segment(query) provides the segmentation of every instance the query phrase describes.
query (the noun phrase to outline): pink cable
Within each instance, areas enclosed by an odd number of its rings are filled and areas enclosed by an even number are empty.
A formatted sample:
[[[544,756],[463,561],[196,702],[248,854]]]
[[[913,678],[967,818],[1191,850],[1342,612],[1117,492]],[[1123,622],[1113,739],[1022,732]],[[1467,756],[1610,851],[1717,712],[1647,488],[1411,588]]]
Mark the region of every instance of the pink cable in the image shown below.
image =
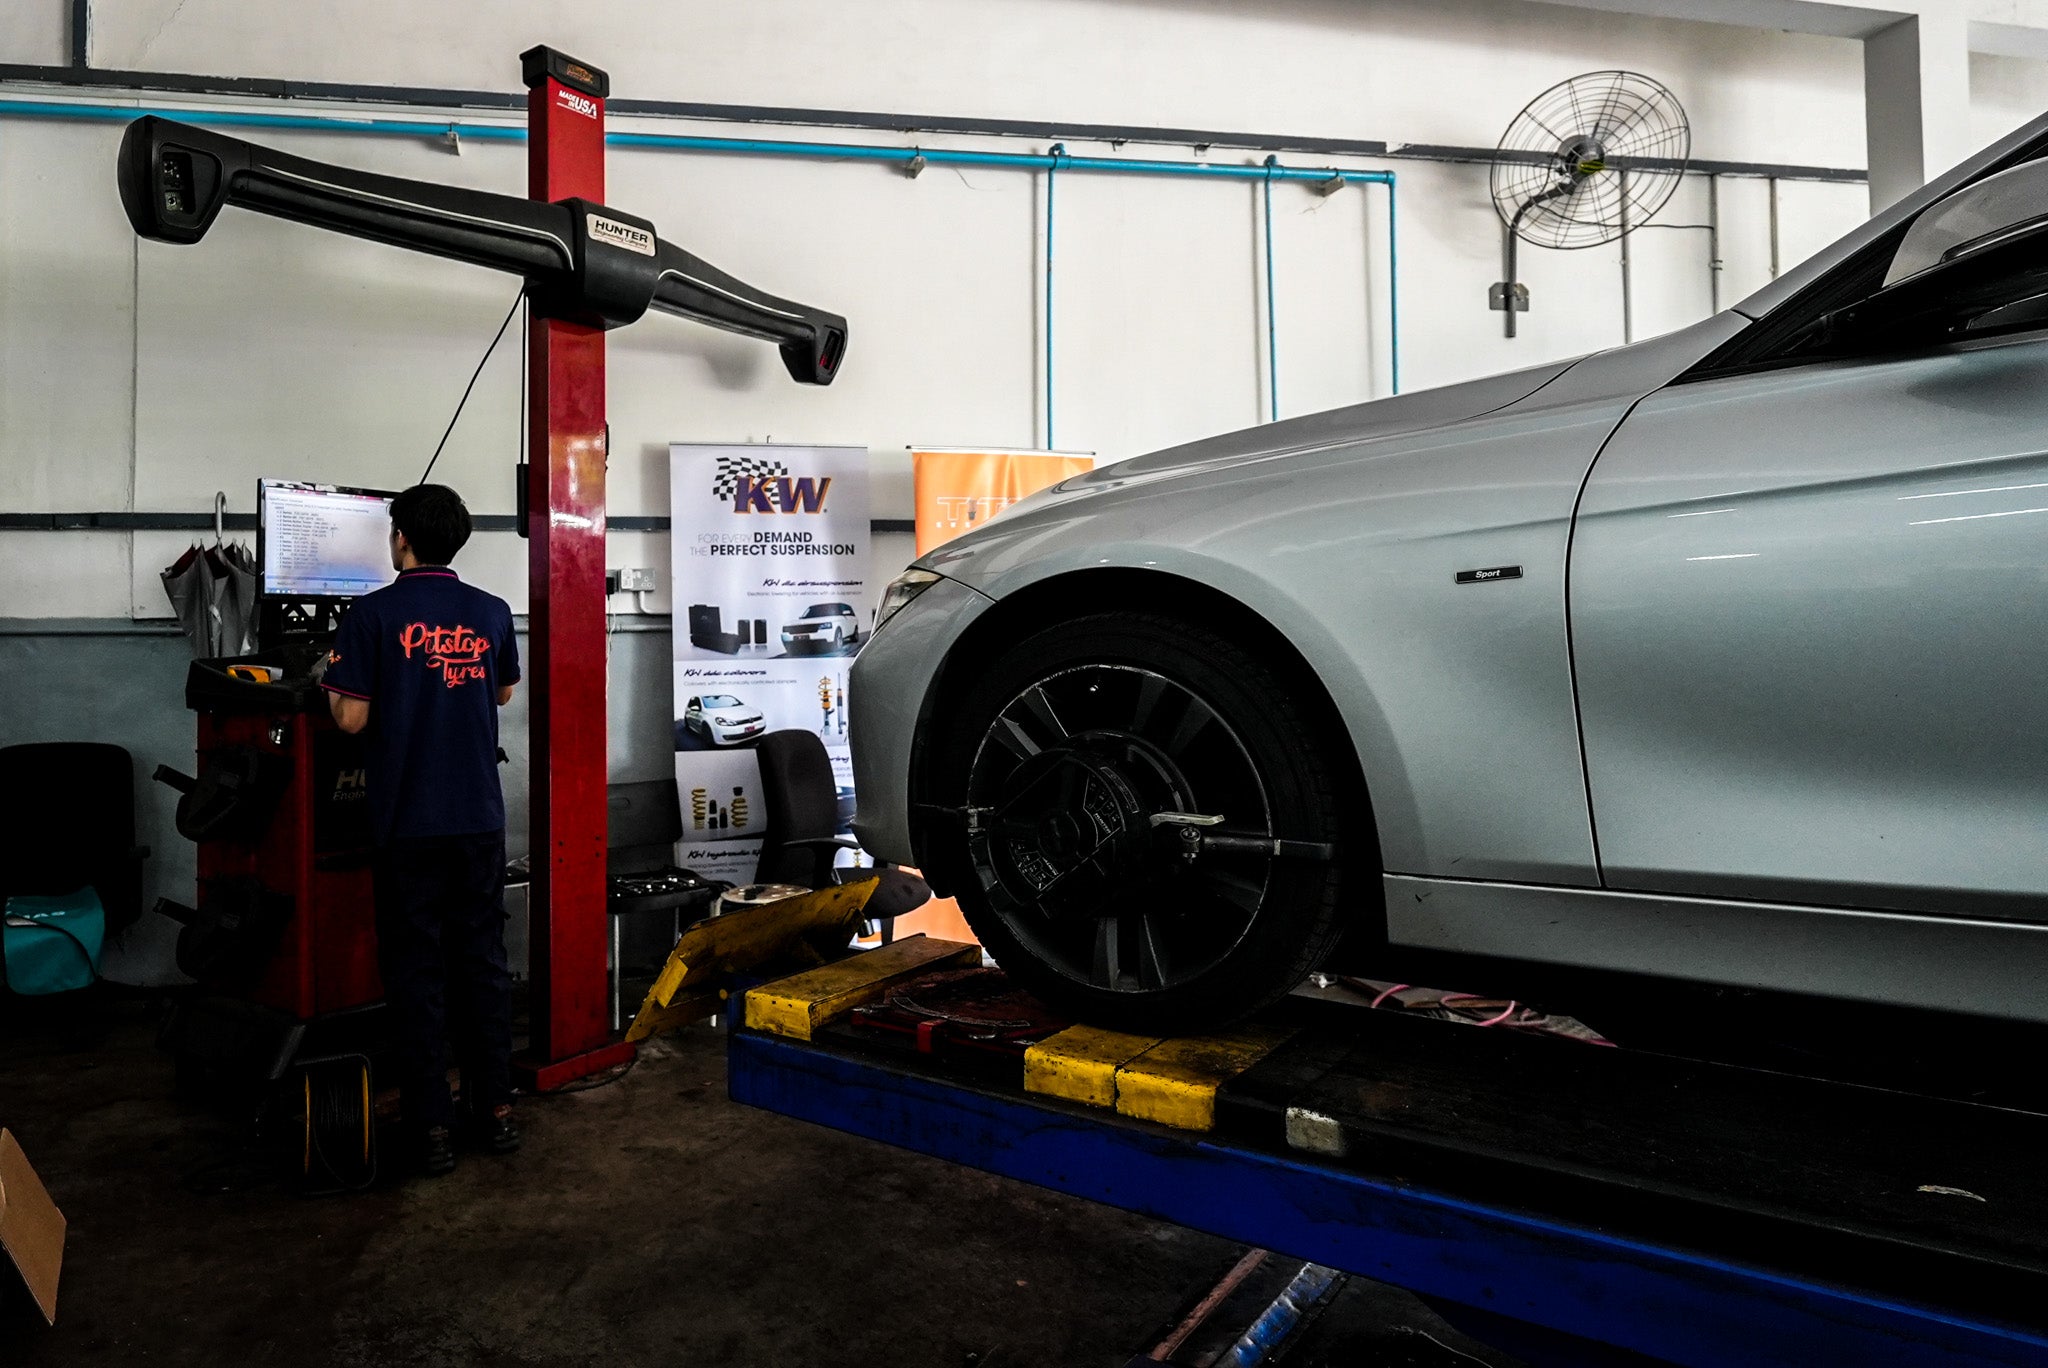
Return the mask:
[[[1390,997],[1409,988],[1409,984],[1396,984],[1385,990],[1375,997],[1370,1004],[1370,1008],[1377,1008]]]
[[[1481,1026],[1495,1026],[1507,1021],[1518,1013],[1520,1009],[1519,1003],[1511,999],[1506,1009],[1500,1015],[1488,1020],[1470,1023]],[[1459,993],[1445,995],[1439,999],[1439,1006],[1451,1007],[1454,1001],[1477,1000],[1475,995]]]

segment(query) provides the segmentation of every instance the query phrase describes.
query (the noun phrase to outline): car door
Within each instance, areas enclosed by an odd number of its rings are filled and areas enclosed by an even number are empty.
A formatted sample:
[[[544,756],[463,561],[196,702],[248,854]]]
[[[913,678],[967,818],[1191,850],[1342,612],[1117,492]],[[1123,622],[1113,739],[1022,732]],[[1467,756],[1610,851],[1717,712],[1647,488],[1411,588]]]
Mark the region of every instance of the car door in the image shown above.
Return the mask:
[[[1611,888],[1844,907],[2040,919],[2048,882],[2048,337],[2048,272],[2016,256],[2003,295],[1985,264],[1968,275],[1968,308],[1871,329],[1860,346],[1852,311],[1813,356],[1794,345],[1749,371],[1678,383],[1640,402],[1600,454],[1582,496],[1569,559],[1568,603],[1588,788],[1603,881]]]

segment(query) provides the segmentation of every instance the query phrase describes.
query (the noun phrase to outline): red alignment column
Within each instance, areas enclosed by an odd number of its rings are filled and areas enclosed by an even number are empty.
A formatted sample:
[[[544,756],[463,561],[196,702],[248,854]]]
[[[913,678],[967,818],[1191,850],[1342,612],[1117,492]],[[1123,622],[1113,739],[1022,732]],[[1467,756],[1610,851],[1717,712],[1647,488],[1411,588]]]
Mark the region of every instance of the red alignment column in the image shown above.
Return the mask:
[[[600,329],[548,316],[537,299],[528,336],[531,381],[528,450],[530,794],[532,1022],[530,1050],[517,1062],[524,1085],[549,1091],[632,1057],[633,1047],[612,1037],[609,1022],[605,889],[607,752],[605,668],[605,337]],[[529,196],[547,202],[576,197],[604,201],[603,101],[609,89],[606,74],[542,46],[521,55],[529,93]]]

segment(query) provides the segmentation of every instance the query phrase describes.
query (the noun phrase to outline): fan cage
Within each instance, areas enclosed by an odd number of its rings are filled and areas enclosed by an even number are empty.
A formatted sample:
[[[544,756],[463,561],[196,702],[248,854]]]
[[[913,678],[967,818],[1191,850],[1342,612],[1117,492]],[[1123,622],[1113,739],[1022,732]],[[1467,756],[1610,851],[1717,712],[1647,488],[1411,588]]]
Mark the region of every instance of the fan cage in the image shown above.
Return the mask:
[[[1623,69],[1585,73],[1543,91],[1511,121],[1497,149],[1490,176],[1492,198],[1503,222],[1525,240],[1555,249],[1582,249],[1609,243],[1653,218],[1674,194],[1690,155],[1690,127],[1683,109],[1672,90],[1649,76]]]

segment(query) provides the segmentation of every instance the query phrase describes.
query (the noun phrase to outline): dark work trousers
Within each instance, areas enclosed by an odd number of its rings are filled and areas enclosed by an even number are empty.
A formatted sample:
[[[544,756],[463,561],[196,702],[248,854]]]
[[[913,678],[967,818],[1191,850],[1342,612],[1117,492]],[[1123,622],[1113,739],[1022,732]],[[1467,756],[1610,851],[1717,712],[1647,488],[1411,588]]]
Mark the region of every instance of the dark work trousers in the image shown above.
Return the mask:
[[[511,1101],[511,993],[505,938],[503,830],[481,834],[396,840],[377,849],[374,871],[378,962],[396,1031],[402,1107],[407,1123],[417,1130],[452,1125],[453,1111],[447,1077],[447,1043],[452,1034],[465,1098],[474,1116]]]

